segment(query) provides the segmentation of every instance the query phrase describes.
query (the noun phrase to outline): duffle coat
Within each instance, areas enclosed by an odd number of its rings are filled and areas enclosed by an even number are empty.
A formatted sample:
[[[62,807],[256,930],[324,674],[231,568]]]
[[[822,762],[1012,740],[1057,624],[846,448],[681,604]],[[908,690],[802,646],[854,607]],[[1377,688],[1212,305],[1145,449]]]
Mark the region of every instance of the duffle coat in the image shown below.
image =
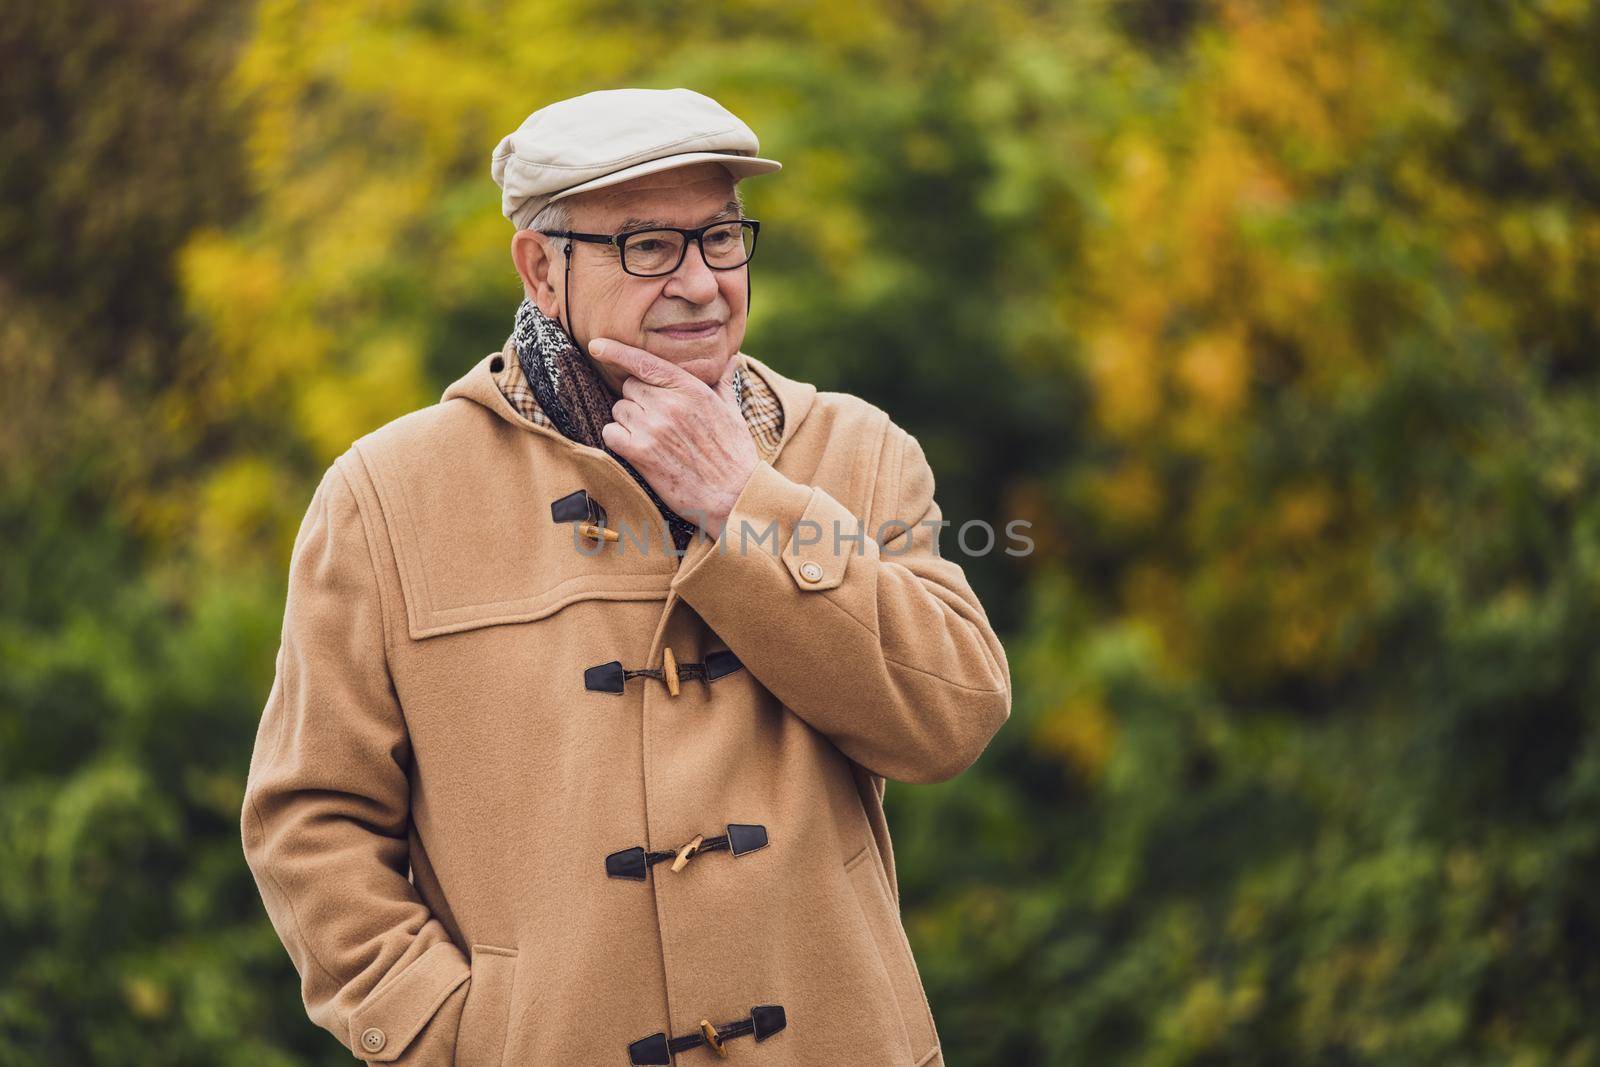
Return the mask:
[[[940,1040],[900,916],[894,859],[882,804],[886,780],[922,784],[947,780],[972,765],[1010,713],[1007,657],[959,564],[938,554],[934,477],[918,442],[869,402],[790,379],[743,352],[736,356],[770,385],[784,409],[782,440],[748,480],[718,541],[700,536],[679,556],[651,500],[613,457],[520,416],[493,382],[506,353],[486,354],[433,403],[363,436],[325,470],[294,541],[276,674],[256,735],[240,819],[244,852],[274,927],[295,964],[307,1013],[363,1062],[432,1067],[745,1063],[757,1067],[923,1067],[943,1063]]]

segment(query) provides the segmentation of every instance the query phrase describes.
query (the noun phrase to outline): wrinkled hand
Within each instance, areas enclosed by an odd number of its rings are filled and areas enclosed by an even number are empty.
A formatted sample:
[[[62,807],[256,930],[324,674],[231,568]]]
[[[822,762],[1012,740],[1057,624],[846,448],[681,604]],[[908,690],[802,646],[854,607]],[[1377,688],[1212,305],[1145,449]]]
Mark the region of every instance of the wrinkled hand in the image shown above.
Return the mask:
[[[587,346],[593,358],[625,374],[621,398],[612,407],[612,420],[601,429],[605,444],[632,464],[673,511],[700,526],[712,539],[719,538],[730,511],[759,461],[756,447],[734,396],[732,382],[738,359],[733,357],[714,388],[679,367],[647,351],[609,339],[596,338]]]

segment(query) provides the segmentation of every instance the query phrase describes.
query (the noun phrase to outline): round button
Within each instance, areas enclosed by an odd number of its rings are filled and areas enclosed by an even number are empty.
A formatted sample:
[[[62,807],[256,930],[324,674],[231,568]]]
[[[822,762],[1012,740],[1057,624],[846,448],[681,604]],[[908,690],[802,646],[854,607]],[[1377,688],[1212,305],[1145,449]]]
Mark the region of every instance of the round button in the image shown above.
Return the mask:
[[[823,571],[819,564],[813,561],[808,561],[800,566],[800,574],[803,579],[809,582],[818,582],[822,577]]]
[[[361,1039],[364,1048],[369,1051],[376,1052],[382,1049],[386,1042],[386,1036],[380,1028],[371,1027],[363,1032]]]

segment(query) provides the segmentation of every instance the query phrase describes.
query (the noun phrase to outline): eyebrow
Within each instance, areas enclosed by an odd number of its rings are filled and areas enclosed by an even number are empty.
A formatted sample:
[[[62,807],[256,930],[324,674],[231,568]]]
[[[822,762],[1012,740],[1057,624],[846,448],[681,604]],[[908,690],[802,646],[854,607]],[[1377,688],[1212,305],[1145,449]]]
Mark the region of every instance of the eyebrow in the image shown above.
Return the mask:
[[[621,222],[613,232],[618,233],[628,230],[645,227],[665,227],[671,225],[660,218],[651,218],[629,217]],[[704,220],[704,224],[709,224],[730,216],[737,217],[740,213],[740,206],[736,200],[730,200],[721,209]]]

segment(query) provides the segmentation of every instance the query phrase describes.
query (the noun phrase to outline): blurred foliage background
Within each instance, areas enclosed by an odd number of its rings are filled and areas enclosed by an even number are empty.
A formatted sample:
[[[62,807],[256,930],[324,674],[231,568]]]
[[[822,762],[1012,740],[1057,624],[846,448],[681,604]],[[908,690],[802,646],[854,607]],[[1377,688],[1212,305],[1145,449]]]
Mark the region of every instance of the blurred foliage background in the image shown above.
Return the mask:
[[[789,374],[879,403],[926,445],[948,518],[1032,521],[1036,553],[966,560],[1013,657],[1014,716],[976,767],[950,784],[888,788],[908,928],[952,1065],[1600,1064],[1600,617],[1600,6],[1588,0],[1262,0],[718,2],[339,0],[245,3],[7,3],[0,34],[0,1064],[334,1065],[350,1057],[303,1015],[295,976],[242,861],[237,818],[250,743],[271,680],[290,544],[318,473],[359,434],[424,403],[506,337],[520,292],[488,164],[494,142],[538,105],[598,87],[691,85],[746,117],[785,171],[742,186],[765,229],[746,348]]]

